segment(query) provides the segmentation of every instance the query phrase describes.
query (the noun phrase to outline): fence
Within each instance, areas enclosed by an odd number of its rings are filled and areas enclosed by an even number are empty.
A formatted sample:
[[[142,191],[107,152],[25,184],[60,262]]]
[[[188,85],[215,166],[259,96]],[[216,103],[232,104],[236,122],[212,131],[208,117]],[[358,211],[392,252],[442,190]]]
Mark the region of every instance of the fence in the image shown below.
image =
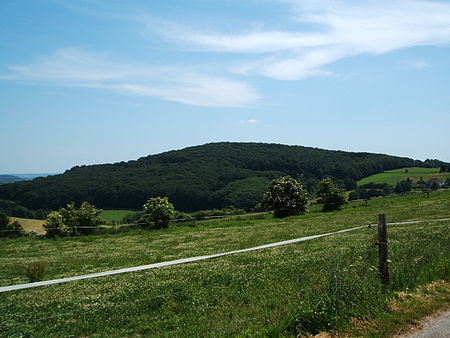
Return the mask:
[[[310,236],[298,238],[280,242],[271,243],[254,247],[227,252],[204,256],[193,257],[171,261],[116,270],[107,271],[100,273],[71,277],[41,282],[23,284],[4,287],[0,287],[0,292],[5,292],[48,285],[63,283],[80,280],[137,271],[152,269],[198,261],[216,258],[230,255],[288,245],[301,242],[358,230],[375,226],[375,223],[361,226],[349,228],[338,231]],[[449,222],[450,218],[408,221],[402,222],[386,223],[384,215],[380,215],[378,225],[379,231],[378,244],[380,249],[379,253],[380,257],[380,274],[384,283],[389,282],[389,277],[387,267],[387,254],[386,225],[394,226],[399,225],[417,224],[427,222]],[[123,306],[129,304],[129,302],[120,303],[71,312],[67,312],[23,322],[0,326],[0,328],[7,328],[34,323],[60,317],[74,316],[93,311],[101,311],[110,308]],[[271,315],[270,311],[246,320],[241,320],[242,324],[247,322],[264,318]],[[173,293],[169,293],[160,295],[146,299],[166,297],[187,291],[183,290]],[[226,329],[229,325],[216,329],[219,331]],[[136,300],[135,303],[146,300]],[[382,272],[387,270],[387,274]],[[246,276],[247,280],[251,276]],[[216,286],[221,286],[221,284],[216,284]],[[213,284],[208,286],[215,286]]]

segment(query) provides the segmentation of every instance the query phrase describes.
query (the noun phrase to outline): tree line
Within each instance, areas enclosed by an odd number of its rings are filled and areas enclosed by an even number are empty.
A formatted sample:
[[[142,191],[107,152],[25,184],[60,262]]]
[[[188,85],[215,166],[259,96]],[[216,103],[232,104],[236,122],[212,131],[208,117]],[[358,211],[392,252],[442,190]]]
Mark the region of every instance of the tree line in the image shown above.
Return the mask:
[[[387,170],[404,167],[437,164],[429,161],[422,162],[406,158],[379,154],[333,151],[307,147],[257,143],[238,143],[224,142],[192,147],[145,157],[133,161],[87,166],[77,166],[60,175],[37,178],[31,181],[24,181],[0,186],[0,199],[15,201],[18,204],[32,210],[42,209],[55,210],[72,202],[79,203],[85,201],[106,209],[120,208],[138,210],[150,197],[167,196],[178,210],[187,212],[209,209],[221,209],[231,206],[249,210],[262,201],[261,197],[272,179],[288,175],[302,182],[308,193],[316,193],[317,182],[328,176],[340,186],[348,190],[356,189],[356,181],[364,177]]]

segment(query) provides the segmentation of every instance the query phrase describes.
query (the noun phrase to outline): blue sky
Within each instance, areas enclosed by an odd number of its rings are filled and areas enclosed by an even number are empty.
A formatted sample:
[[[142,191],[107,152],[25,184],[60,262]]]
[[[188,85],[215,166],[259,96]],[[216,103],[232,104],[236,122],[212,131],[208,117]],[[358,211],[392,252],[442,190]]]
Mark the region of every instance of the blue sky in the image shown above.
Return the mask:
[[[450,162],[450,1],[410,0],[389,1],[289,0],[169,0],[165,1],[65,0],[2,0],[0,4],[0,143],[0,173],[60,172],[75,165],[114,162],[133,159],[169,150],[216,141],[268,142],[312,146],[320,148],[383,153],[412,157],[417,159],[436,158]]]

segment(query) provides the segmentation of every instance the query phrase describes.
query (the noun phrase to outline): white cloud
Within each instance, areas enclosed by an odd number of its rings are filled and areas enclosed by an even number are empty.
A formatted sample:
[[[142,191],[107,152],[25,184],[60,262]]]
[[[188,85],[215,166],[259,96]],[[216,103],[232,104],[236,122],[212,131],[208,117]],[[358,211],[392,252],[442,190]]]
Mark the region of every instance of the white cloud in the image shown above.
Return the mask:
[[[242,74],[257,74],[280,80],[298,80],[309,76],[329,75],[322,67],[344,58],[361,54],[381,54],[404,48],[415,46],[437,46],[450,44],[450,3],[441,1],[415,0],[364,0],[360,1],[318,0],[285,0],[278,2],[290,4],[291,8],[291,19],[303,25],[307,24],[316,27],[315,31],[309,31],[256,30],[239,33],[216,33],[196,31],[173,23],[161,22],[159,31],[163,36],[189,48],[212,52],[263,55],[251,62],[243,63],[233,67],[234,72]]]
[[[428,68],[430,66],[426,61],[422,60],[416,60],[408,62],[409,66],[412,68],[420,70],[426,68]]]
[[[22,80],[48,84],[58,86],[68,86],[107,89],[140,96],[150,96],[191,105],[210,107],[240,107],[252,105],[260,98],[256,91],[249,85],[243,82],[217,77],[208,76],[201,73],[172,67],[155,67],[144,65],[114,62],[107,55],[94,53],[78,48],[65,48],[56,51],[51,55],[38,58],[36,62],[25,65],[18,65],[9,67],[12,74],[0,77],[4,80]]]
[[[259,122],[255,119],[251,119],[247,120],[242,120],[239,122],[249,124],[253,124]]]

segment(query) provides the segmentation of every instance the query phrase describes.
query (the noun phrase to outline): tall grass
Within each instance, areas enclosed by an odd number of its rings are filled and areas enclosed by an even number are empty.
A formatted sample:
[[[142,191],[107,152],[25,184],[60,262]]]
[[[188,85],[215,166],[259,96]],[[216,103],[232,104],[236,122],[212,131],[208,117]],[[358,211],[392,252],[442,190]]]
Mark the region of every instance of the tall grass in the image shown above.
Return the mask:
[[[287,246],[252,252],[184,265],[0,294],[0,329],[2,335],[41,336],[81,335],[116,336],[283,336],[345,330],[357,322],[391,310],[388,305],[395,292],[440,279],[450,279],[450,234],[448,221],[388,227],[388,233],[391,282],[386,288],[380,283],[377,271],[377,248],[374,242],[375,228],[367,229]],[[10,240],[14,245],[0,245],[2,261],[17,267],[22,263],[20,257],[35,257],[38,252],[47,254],[45,261],[50,278],[89,271],[99,266],[103,269],[123,265],[131,260],[133,264],[171,259],[237,248],[300,236],[326,232],[350,225],[358,225],[369,220],[375,221],[377,212],[387,212],[389,221],[450,216],[449,193],[439,193],[428,199],[399,198],[374,201],[367,207],[349,207],[340,213],[314,213],[285,220],[240,220],[202,224],[195,228],[179,227],[154,233],[142,232],[95,236],[41,241],[30,239]],[[9,285],[19,282],[21,277],[10,269],[0,272]]]

